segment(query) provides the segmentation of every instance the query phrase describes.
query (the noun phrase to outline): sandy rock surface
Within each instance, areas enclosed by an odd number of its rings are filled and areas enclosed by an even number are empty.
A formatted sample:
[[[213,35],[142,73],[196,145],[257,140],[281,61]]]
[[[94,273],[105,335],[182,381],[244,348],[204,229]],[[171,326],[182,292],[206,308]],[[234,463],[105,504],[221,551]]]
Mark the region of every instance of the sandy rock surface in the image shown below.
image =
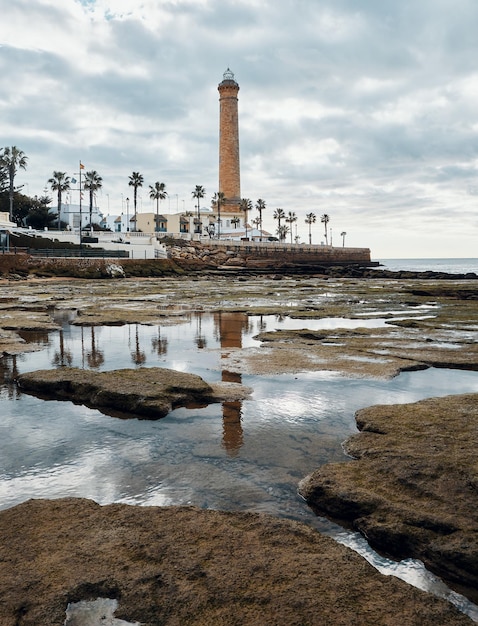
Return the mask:
[[[396,557],[415,557],[421,559],[430,569],[449,581],[464,586],[468,597],[478,602],[478,455],[476,444],[478,437],[478,393],[426,400],[408,405],[375,406],[359,411],[356,418],[360,433],[347,440],[346,449],[358,461],[330,464],[322,467],[301,482],[300,491],[314,509],[335,519],[350,523],[364,534],[373,546]]]
[[[52,501],[32,500],[0,513],[0,623],[4,626],[63,626],[69,603],[106,598],[118,601],[115,618],[148,626],[301,626],[381,624],[425,626],[471,624],[470,620],[443,601],[409,586],[396,578],[382,576],[355,553],[301,524],[256,514],[207,511],[191,508],[136,507],[118,504],[103,506],[81,499],[62,499]]]

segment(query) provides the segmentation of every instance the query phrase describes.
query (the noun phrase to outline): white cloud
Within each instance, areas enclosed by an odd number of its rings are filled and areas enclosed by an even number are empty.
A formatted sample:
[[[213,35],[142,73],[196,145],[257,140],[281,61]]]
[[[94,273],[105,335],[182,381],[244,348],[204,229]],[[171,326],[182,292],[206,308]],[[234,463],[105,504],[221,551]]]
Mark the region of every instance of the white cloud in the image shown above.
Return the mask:
[[[242,195],[267,200],[266,225],[273,231],[272,211],[277,206],[297,212],[304,240],[306,236],[305,214],[328,212],[333,228],[346,230],[349,245],[371,246],[374,256],[476,256],[478,147],[476,103],[478,91],[476,23],[478,8],[474,0],[429,0],[383,3],[349,0],[285,0],[281,3],[259,0],[51,0],[0,0],[0,133],[2,145],[18,145],[29,157],[29,165],[18,183],[28,182],[30,193],[40,193],[54,168],[74,172],[80,158],[102,175],[112,211],[119,205],[131,171],[142,171],[146,185],[159,179],[189,208],[193,186],[203,184],[211,195],[217,190],[218,138],[218,85],[227,66],[232,68],[241,87],[239,94]]]

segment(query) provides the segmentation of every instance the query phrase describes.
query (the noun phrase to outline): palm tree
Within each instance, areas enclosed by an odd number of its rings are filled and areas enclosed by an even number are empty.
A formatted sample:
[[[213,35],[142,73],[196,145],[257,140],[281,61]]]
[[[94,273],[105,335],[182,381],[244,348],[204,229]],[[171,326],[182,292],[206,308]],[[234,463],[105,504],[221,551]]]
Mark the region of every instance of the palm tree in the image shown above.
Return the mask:
[[[167,196],[166,187],[165,183],[155,182],[154,186],[149,185],[150,191],[149,196],[152,200],[156,200],[156,217],[155,232],[159,231],[159,201],[164,200]]]
[[[91,170],[93,171],[86,172],[85,176],[84,189],[89,190],[89,201],[90,231],[92,234],[93,230],[92,217],[94,195],[97,190],[101,189],[103,182],[102,178],[95,170]]]
[[[297,221],[297,217],[295,212],[289,211],[287,216],[285,220],[289,225],[290,223],[290,231],[291,243],[292,245],[292,241],[293,233],[292,224]]]
[[[278,208],[274,211],[273,218],[277,220],[278,224],[277,230],[281,229],[281,221],[287,216],[282,208]]]
[[[13,221],[13,203],[15,187],[14,186],[14,179],[19,168],[26,169],[27,161],[28,157],[23,152],[15,146],[3,148],[3,154],[0,155],[0,166],[6,170],[8,176],[9,186],[8,185],[9,193],[9,217],[10,221]]]
[[[245,236],[247,239],[248,235],[247,225],[248,217],[248,213],[253,207],[252,202],[251,200],[247,198],[242,198],[240,204],[240,210],[244,212],[245,214],[244,222],[245,224]]]
[[[281,242],[284,241],[289,231],[289,227],[286,225],[282,225],[278,227],[276,232],[278,237]]]
[[[321,217],[321,223],[325,224],[324,225],[325,232],[324,233],[325,237],[326,245],[328,245],[328,233],[327,226],[330,220],[330,218],[328,214],[323,214]]]
[[[252,219],[251,222],[253,227],[255,226],[259,231],[259,228],[261,221],[259,217]],[[252,237],[252,240],[254,240],[254,237]]]
[[[261,199],[258,199],[256,203],[256,209],[259,213],[259,220],[260,238],[261,243],[262,241],[262,211],[265,210],[266,206],[265,201]]]
[[[234,226],[235,229],[237,229],[237,225],[240,223],[240,219],[236,216],[234,216],[231,220],[231,222]]]
[[[196,227],[195,232],[201,234],[202,232],[202,227],[200,217],[200,200],[206,195],[206,191],[202,185],[196,185],[195,189],[192,193],[193,198],[197,198],[197,223]]]
[[[62,193],[68,191],[70,188],[70,179],[65,172],[54,171],[52,177],[47,181],[50,185],[52,190],[57,192],[58,219],[58,230],[61,227],[60,220],[62,200]]]
[[[306,215],[305,223],[308,224],[309,228],[309,245],[313,244],[312,243],[311,227],[316,221],[316,215],[312,212]]]
[[[129,178],[129,186],[132,186],[134,190],[133,200],[134,202],[134,216],[135,230],[137,221],[136,217],[137,209],[137,191],[139,187],[142,187],[144,180],[143,176],[138,172],[133,171],[131,176]]]
[[[343,243],[343,248],[345,245],[345,236],[348,234],[344,231],[342,231],[340,235],[341,235]]]
[[[221,229],[221,223],[220,210],[221,206],[225,203],[226,198],[224,192],[219,192],[214,193],[213,199],[213,203],[217,208],[218,213],[217,224],[218,228],[217,233],[217,238],[220,239]]]

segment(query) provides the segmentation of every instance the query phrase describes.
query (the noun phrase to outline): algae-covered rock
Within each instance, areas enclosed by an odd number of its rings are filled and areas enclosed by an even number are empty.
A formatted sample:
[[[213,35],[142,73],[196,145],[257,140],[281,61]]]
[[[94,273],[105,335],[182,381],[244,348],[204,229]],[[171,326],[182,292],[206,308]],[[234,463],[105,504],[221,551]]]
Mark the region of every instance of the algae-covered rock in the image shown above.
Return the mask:
[[[445,601],[412,587],[394,577],[382,575],[357,554],[303,524],[259,514],[225,512],[185,507],[141,507],[118,504],[101,506],[89,500],[68,498],[57,500],[32,500],[0,513],[0,624],[7,626],[63,626],[68,604],[105,597],[118,602],[115,618],[148,626],[306,626],[376,624],[401,624],[426,626],[471,624],[471,620]]]
[[[449,581],[466,587],[471,598],[478,600],[478,491],[478,393],[430,399],[407,405],[380,405],[358,411],[356,418],[360,433],[346,441],[346,451],[358,460],[323,466],[301,482],[300,492],[317,512],[350,523],[364,534],[373,546],[397,557],[415,557],[423,560],[428,567]]]
[[[226,387],[217,386],[213,388],[199,376],[164,368],[150,368],[126,369],[102,372],[97,372],[75,368],[61,368],[50,370],[42,370],[26,373],[19,377],[18,384],[22,390],[41,397],[70,400],[76,403],[82,403],[93,408],[104,409],[111,414],[128,414],[132,416],[150,419],[157,419],[165,416],[172,410],[179,407],[202,406],[225,399],[229,395],[234,399],[247,396],[249,392],[247,388],[237,385],[233,386],[228,394]]]

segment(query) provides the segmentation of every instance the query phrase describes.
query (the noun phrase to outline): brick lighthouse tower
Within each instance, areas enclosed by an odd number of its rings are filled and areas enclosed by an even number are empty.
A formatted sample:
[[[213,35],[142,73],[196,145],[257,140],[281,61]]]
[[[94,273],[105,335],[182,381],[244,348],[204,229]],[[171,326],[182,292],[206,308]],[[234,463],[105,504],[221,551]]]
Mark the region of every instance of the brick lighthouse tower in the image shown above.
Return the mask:
[[[239,129],[238,124],[238,98],[239,84],[235,81],[233,72],[229,68],[224,72],[222,82],[218,85],[220,108],[219,162],[219,191],[223,193],[226,200],[221,210],[226,214],[240,213],[239,205],[241,200],[240,187]]]

